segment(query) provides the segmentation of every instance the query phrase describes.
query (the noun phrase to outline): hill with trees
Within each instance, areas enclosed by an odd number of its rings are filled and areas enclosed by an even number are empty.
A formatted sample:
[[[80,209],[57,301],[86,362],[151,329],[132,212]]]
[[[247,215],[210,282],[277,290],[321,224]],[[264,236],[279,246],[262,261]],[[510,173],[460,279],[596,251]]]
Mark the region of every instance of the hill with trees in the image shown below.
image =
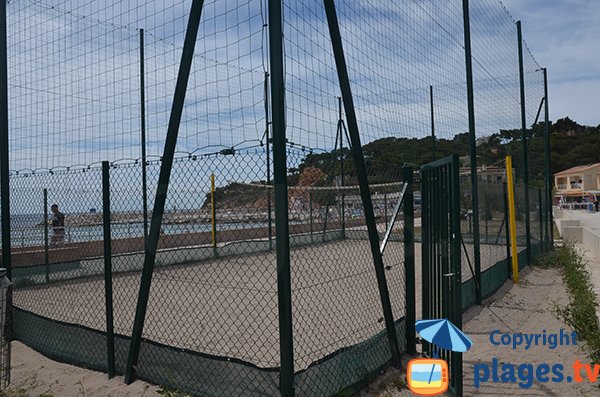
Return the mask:
[[[370,184],[398,182],[404,163],[418,166],[455,153],[462,157],[468,166],[469,146],[468,132],[455,135],[453,139],[436,139],[434,154],[432,138],[428,136],[419,138],[404,138],[388,137],[365,144],[363,149]],[[581,125],[567,117],[550,124],[551,174],[579,165],[600,162],[600,125],[594,127]],[[341,150],[309,154],[297,167],[289,170],[288,181],[289,186],[332,186],[341,175],[343,162],[344,185],[357,184],[355,168],[349,149],[345,148]],[[521,175],[523,166],[521,129],[501,130],[501,132],[477,139],[477,166],[503,166],[506,155],[511,155],[517,176]],[[542,187],[545,181],[544,166],[544,123],[539,123],[527,131],[530,185]],[[260,193],[261,189],[234,184],[217,189],[218,201],[228,208],[240,206],[253,207],[264,205],[264,194]]]
[[[437,158],[441,158],[456,153],[463,157],[469,155],[469,137],[467,132],[456,135],[453,139],[436,139],[434,155],[432,137],[412,138],[401,138],[389,137],[370,142],[363,147],[367,168],[371,183],[377,183],[397,181],[403,164],[423,165]],[[595,127],[583,126],[568,118],[563,118],[550,125],[551,169],[552,174],[577,165],[600,162],[600,125]],[[506,155],[511,155],[516,173],[520,175],[523,165],[523,149],[520,129],[514,130],[502,130],[495,134],[477,139],[477,162],[479,166],[502,165]],[[290,184],[295,184],[297,177],[307,168],[320,168],[330,181],[340,175],[341,167],[340,157],[342,156],[347,183],[351,183],[355,176],[354,166],[348,148],[342,151],[313,154],[309,154],[290,177]],[[539,123],[527,131],[530,184],[542,186],[544,179],[544,123]]]

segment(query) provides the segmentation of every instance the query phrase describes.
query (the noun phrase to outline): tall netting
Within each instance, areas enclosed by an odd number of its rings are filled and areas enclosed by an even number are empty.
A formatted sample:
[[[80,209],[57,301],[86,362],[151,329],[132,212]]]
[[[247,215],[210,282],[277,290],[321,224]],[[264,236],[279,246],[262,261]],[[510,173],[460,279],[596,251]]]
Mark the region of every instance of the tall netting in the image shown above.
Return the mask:
[[[15,337],[54,359],[110,372],[107,343],[114,330],[116,374],[126,373],[136,311],[146,308],[136,376],[195,396],[279,395],[281,366],[277,242],[275,208],[273,135],[271,91],[268,0],[205,1],[191,66],[148,301],[138,300],[154,207],[191,1],[85,2],[78,0],[35,0],[7,2],[9,88],[11,217]],[[356,391],[392,361],[388,332],[394,328],[400,353],[409,350],[407,291],[415,284],[406,274],[403,166],[415,169],[414,200],[417,305],[420,309],[421,197],[418,167],[455,153],[460,159],[463,308],[475,303],[477,286],[486,297],[499,288],[508,276],[505,155],[512,155],[516,181],[517,243],[521,265],[529,236],[533,254],[538,254],[548,212],[540,207],[538,187],[544,187],[543,107],[544,85],[541,68],[524,42],[524,75],[527,148],[523,145],[517,28],[511,15],[498,0],[471,0],[473,87],[467,86],[462,2],[402,0],[339,1],[335,4],[373,208],[365,208],[362,196],[325,10],[321,2],[283,0],[285,108],[294,381],[296,395],[323,396]],[[472,153],[467,95],[473,88],[476,150]],[[383,253],[384,277],[378,280],[371,243],[376,239]],[[393,322],[386,324],[381,296],[385,281]],[[472,164],[477,164],[478,206],[473,205]],[[367,230],[368,211],[375,213],[376,237]],[[110,215],[103,211],[103,194],[110,194]],[[525,174],[529,177],[529,209],[525,204]],[[480,255],[482,279],[476,279],[477,251]],[[103,179],[101,162],[109,162],[108,180]],[[103,233],[110,226],[110,241]]]
[[[105,160],[139,159],[141,155],[141,67],[143,63],[145,80],[146,146],[149,156],[161,157],[186,25],[189,2],[180,1],[167,5],[157,1],[138,6],[117,2],[101,6],[75,1],[20,1],[8,3],[9,98],[11,169],[48,169],[87,165]],[[184,114],[181,124],[177,150],[183,153],[208,152],[259,141],[264,131],[264,19],[260,0],[230,3],[206,2],[204,10]]]
[[[519,60],[517,30],[514,20],[496,0],[483,0],[471,5],[471,23],[473,58],[473,68],[478,178],[479,248],[482,277],[481,294],[485,296],[494,291],[494,283],[486,283],[487,275],[493,275],[495,280],[506,276],[507,268],[495,265],[501,263],[508,265],[506,250],[507,240],[506,210],[503,184],[506,180],[505,155],[512,155],[517,166],[515,171],[519,176],[522,155],[520,133],[521,119],[519,77]],[[524,218],[517,221],[517,234],[525,236]],[[515,193],[517,203],[524,203],[523,189],[516,188]],[[518,251],[525,248],[524,239],[519,246]],[[469,295],[473,290],[466,289],[464,295]],[[517,175],[516,180],[523,181]]]

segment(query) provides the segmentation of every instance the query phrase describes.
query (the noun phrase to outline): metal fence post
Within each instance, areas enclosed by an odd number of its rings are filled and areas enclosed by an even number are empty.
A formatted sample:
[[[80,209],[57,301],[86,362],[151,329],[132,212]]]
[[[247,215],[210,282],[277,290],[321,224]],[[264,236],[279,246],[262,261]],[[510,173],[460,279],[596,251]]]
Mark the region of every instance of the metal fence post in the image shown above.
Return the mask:
[[[550,163],[550,135],[549,116],[548,93],[547,69],[543,67],[544,87],[544,93],[545,99],[544,104],[545,108],[544,125],[544,154],[546,185],[547,214],[548,214],[546,221],[547,229],[546,236],[548,249],[552,249],[554,240],[553,213],[552,177]]]
[[[484,183],[484,205],[485,225],[485,244],[489,244],[489,221],[488,217],[490,213],[488,199],[487,190],[488,190],[486,185]]]
[[[503,184],[503,197],[504,215],[504,219],[506,243],[507,265],[507,278],[510,279],[512,274],[511,261],[511,256],[510,235],[509,218],[508,195],[508,191],[507,184],[505,181]]]
[[[46,283],[49,283],[50,279],[49,273],[49,237],[48,222],[49,218],[48,213],[48,191],[45,187],[43,190],[44,220],[44,253],[45,275]]]
[[[134,323],[125,374],[125,383],[130,384],[135,376],[135,369],[137,365],[149,295],[161,227],[166,201],[170,177],[186,93],[203,4],[203,0],[193,0],[190,12],[173,101],[166,138],[158,184],[156,194],[150,231],[147,239],[145,256]]]
[[[144,245],[145,247],[148,234],[148,210],[147,187],[147,166],[146,143],[146,132],[145,99],[145,67],[144,44],[144,29],[139,29],[140,49],[140,94],[141,138],[142,184],[143,223],[144,231]]]
[[[458,155],[454,154],[452,157],[450,181],[451,184],[450,189],[451,194],[450,201],[450,212],[451,232],[452,236],[451,257],[452,262],[450,271],[456,275],[451,277],[452,287],[452,299],[454,303],[453,308],[456,312],[452,316],[455,325],[462,330],[462,285],[461,262],[461,247],[460,206],[460,181],[459,168],[460,168]],[[452,357],[452,378],[455,385],[455,396],[463,397],[463,353],[451,353]]]
[[[286,140],[284,64],[282,15],[282,0],[268,0],[269,16],[268,20],[270,53],[273,149],[275,208],[276,252],[280,345],[280,391],[282,397],[290,397],[294,395],[294,370],[293,347],[292,306],[288,206]]]
[[[388,225],[388,205],[387,196],[387,192],[384,192],[384,217],[386,229],[387,229]]]
[[[0,5],[0,193],[2,248],[2,267],[7,269],[6,276],[12,280],[11,249],[10,207],[9,168],[9,133],[8,110],[8,88],[7,55],[7,43],[6,2],[2,1]]]
[[[339,25],[333,0],[324,0],[330,36],[346,115],[351,143],[351,150],[353,157],[363,205],[364,212],[379,290],[393,365],[401,367],[400,355],[386,278],[383,260],[379,245],[379,239],[368,180],[355,110],[343,48]]]
[[[431,115],[430,113],[431,121],[431,127],[432,149],[432,161],[436,161],[436,147],[435,126],[435,122],[434,103],[433,90],[433,86],[430,85],[430,109]]]
[[[313,209],[312,192],[309,191],[309,217],[310,229],[311,243],[314,242],[313,239],[313,230],[314,226],[313,215]]]
[[[340,142],[339,151],[340,149],[340,154],[339,158],[340,164],[340,186],[342,187],[341,194],[341,215],[342,239],[346,238],[345,211],[345,190],[343,189],[345,177],[344,156],[343,149],[344,151],[343,136],[343,129],[342,106],[342,98],[338,96],[338,110],[339,114],[338,125],[338,130]]]
[[[264,79],[265,113],[266,157],[266,174],[267,182],[266,180],[267,189],[266,187],[267,197],[267,208],[268,230],[269,250],[272,250],[272,240],[273,236],[272,231],[272,200],[270,187],[271,183],[271,158],[270,147],[271,143],[270,132],[269,109],[269,73],[265,71]]]
[[[528,156],[527,130],[526,117],[525,88],[523,58],[523,45],[521,21],[516,22],[517,27],[519,62],[520,90],[522,144],[523,156],[523,171],[525,214],[526,240],[526,252],[527,264],[531,264],[531,240],[530,217],[529,177]]]
[[[472,192],[472,210],[474,257],[474,261],[476,285],[476,302],[479,306],[482,300],[481,291],[481,271],[480,248],[479,214],[478,199],[478,187],[477,170],[476,147],[475,115],[472,64],[470,22],[469,0],[463,0],[463,16],[464,32],[466,73],[469,128],[470,156],[470,165]]]
[[[210,177],[211,187],[211,194],[210,192],[211,200],[211,231],[212,241],[213,255],[215,258],[218,256],[217,247],[217,237],[216,214],[216,209],[215,186],[215,176],[213,172]]]
[[[538,193],[538,207],[540,234],[539,233],[540,239],[539,243],[540,245],[540,253],[544,252],[544,218],[543,216],[544,212],[543,210],[542,189],[540,188],[537,189]]]
[[[510,230],[512,275],[513,282],[518,284],[519,276],[519,268],[517,248],[517,235],[516,222],[516,212],[514,196],[514,187],[512,167],[512,156],[506,156],[507,187],[508,191],[508,202],[510,225]]]
[[[103,202],[103,227],[104,249],[104,257],[105,293],[106,315],[107,348],[108,374],[109,379],[115,377],[115,358],[114,335],[113,306],[112,264],[111,229],[110,183],[109,178],[109,161],[102,161],[102,180]]]
[[[404,253],[405,281],[406,285],[405,289],[406,331],[407,354],[416,355],[416,333],[415,329],[416,313],[415,271],[414,221],[414,215],[413,170],[411,166],[403,166],[403,180],[407,185],[404,197],[404,214],[404,232],[403,236],[404,244]]]

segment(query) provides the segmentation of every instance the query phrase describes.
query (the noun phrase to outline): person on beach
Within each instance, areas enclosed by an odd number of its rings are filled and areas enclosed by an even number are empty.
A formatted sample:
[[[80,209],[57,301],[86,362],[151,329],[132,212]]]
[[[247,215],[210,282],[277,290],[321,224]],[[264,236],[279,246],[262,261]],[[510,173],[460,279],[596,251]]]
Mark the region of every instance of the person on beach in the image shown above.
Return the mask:
[[[51,206],[52,216],[52,227],[53,233],[51,241],[53,246],[61,246],[64,244],[65,234],[65,216],[59,209],[58,204],[54,204]]]

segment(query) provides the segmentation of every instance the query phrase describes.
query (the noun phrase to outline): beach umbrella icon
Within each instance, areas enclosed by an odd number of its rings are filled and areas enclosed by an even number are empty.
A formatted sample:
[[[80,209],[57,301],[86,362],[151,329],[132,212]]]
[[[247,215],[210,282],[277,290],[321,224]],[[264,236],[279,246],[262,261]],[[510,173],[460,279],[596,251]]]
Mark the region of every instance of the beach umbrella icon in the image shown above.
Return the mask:
[[[420,320],[416,322],[416,330],[423,339],[435,345],[439,348],[456,352],[465,352],[470,349],[473,343],[471,339],[447,319],[436,319],[434,320]]]

